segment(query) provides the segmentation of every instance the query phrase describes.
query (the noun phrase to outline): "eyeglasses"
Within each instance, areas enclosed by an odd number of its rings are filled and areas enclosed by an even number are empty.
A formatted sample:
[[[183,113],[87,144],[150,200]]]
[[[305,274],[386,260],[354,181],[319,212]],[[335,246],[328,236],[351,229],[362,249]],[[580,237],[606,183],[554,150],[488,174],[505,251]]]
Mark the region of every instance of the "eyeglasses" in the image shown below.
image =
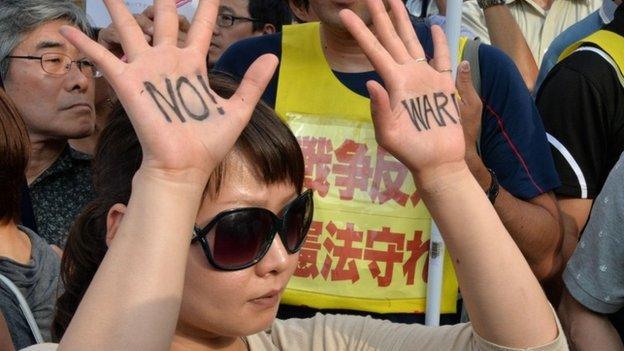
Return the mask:
[[[282,218],[277,217],[274,213],[264,208],[251,207],[228,210],[220,213],[202,229],[195,227],[192,243],[199,241],[208,260],[216,269],[229,271],[240,270],[252,266],[261,260],[269,250],[277,232],[289,255],[299,251],[304,242],[313,217],[313,195],[312,190],[307,190],[291,202],[284,208]]]
[[[66,74],[70,71],[73,64],[76,63],[80,71],[87,76],[97,78],[101,76],[101,74],[90,60],[86,59],[77,60],[73,60],[67,55],[59,53],[46,53],[39,56],[8,56],[5,58],[18,59],[39,60],[42,68],[48,74],[56,76],[62,76]]]
[[[256,19],[244,17],[240,17],[232,15],[226,14],[219,14],[217,17],[217,25],[222,28],[227,28],[232,27],[235,23],[237,21],[248,21],[256,23],[261,22],[261,21]]]

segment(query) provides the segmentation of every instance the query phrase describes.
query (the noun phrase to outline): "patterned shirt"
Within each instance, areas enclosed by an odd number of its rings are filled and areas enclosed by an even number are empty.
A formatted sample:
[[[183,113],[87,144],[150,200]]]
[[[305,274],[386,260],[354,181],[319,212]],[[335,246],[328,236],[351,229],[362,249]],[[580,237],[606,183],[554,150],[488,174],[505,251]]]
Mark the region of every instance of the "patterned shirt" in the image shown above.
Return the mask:
[[[45,239],[49,244],[53,244],[63,248],[70,228],[74,220],[88,202],[94,197],[94,193],[91,176],[91,157],[72,149],[68,145],[56,161],[30,185],[30,195],[39,235]]]
[[[567,289],[574,299],[586,308],[597,313],[609,315],[614,326],[618,331],[624,341],[624,275],[624,228],[622,224],[624,220],[624,193],[622,189],[624,185],[624,153],[610,173],[601,192],[594,202],[588,222],[580,241],[568,263],[563,275],[563,280]]]

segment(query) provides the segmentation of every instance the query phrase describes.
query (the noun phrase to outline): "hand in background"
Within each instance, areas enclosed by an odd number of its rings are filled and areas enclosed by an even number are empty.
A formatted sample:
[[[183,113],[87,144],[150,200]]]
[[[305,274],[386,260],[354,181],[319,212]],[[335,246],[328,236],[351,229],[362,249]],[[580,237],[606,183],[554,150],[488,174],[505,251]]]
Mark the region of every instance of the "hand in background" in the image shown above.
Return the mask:
[[[103,46],[113,53],[118,57],[122,57],[124,54],[121,45],[121,41],[114,23],[111,23],[108,27],[101,29],[98,35],[97,41]],[[134,15],[135,20],[140,27],[144,35],[145,40],[149,43],[151,43],[154,35],[154,19],[155,15],[154,6],[149,6],[140,14]],[[190,23],[186,17],[182,15],[178,15],[178,46],[183,48],[186,38],[186,36],[190,28]]]

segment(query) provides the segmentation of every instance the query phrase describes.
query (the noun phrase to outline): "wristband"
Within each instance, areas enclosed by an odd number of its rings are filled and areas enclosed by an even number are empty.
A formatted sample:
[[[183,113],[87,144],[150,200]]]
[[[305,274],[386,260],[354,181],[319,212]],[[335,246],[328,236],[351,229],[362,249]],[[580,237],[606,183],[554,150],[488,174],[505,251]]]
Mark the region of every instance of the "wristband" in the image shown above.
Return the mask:
[[[503,5],[507,2],[504,0],[477,0],[478,6],[482,9],[484,10],[492,6],[501,5]]]
[[[493,205],[499,193],[500,187],[495,172],[491,169],[489,168],[487,169],[491,176],[491,183],[489,188],[486,192],[488,198]]]

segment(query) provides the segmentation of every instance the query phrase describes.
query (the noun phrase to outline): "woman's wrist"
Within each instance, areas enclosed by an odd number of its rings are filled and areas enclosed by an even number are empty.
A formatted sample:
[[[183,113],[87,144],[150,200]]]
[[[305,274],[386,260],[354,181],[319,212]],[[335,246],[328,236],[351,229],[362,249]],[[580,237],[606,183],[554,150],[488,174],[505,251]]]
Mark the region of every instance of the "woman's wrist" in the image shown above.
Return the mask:
[[[143,165],[140,166],[133,179],[133,189],[137,184],[138,182],[151,184],[155,186],[174,189],[180,192],[187,192],[194,193],[198,192],[203,193],[211,173],[197,169],[177,170],[165,170]]]
[[[416,186],[421,195],[428,194],[434,194],[439,193],[448,189],[456,189],[459,184],[470,177],[472,177],[471,173],[465,161],[463,159],[458,161],[446,163],[435,167],[431,167],[424,170],[412,173]]]
[[[130,203],[140,202],[143,211],[149,208],[160,211],[164,213],[174,214],[177,219],[185,218],[189,221],[194,222],[203,198],[207,182],[207,178],[200,174],[189,172],[184,172],[180,174],[176,172],[169,172],[141,167],[134,176],[132,184],[132,195]]]

